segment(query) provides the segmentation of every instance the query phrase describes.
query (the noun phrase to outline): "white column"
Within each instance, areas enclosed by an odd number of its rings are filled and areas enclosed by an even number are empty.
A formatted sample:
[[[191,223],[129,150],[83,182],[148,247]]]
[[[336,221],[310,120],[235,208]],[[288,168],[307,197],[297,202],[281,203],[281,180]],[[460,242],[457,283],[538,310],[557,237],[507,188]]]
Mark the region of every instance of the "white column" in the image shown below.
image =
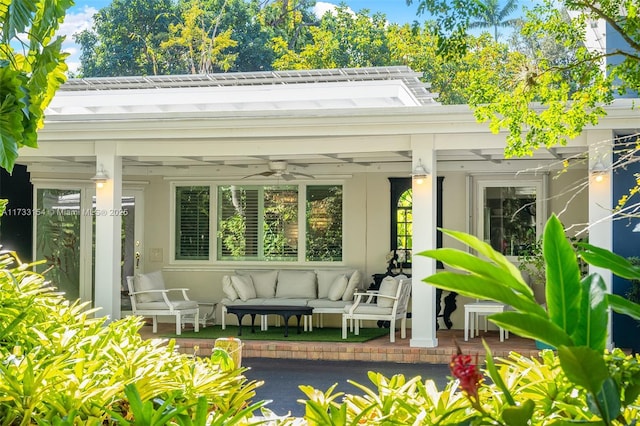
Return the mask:
[[[110,177],[101,188],[96,187],[95,269],[94,306],[101,308],[96,315],[107,316],[112,320],[120,318],[121,256],[121,217],[118,213],[121,209],[122,179],[122,159],[115,154],[115,146],[102,144],[96,146],[96,162],[97,170],[103,170]]]
[[[613,193],[613,181],[611,172],[612,158],[612,131],[601,130],[599,131],[588,131],[587,138],[589,149],[589,172],[599,161],[607,171],[602,176],[602,180],[597,180],[589,173],[589,243],[611,251],[613,247],[612,225]],[[612,293],[612,273],[606,269],[589,265],[589,274],[596,273],[601,275],[606,285],[608,293]],[[609,312],[609,320],[607,342],[607,347],[611,348],[613,344],[612,337],[612,319],[611,312]]]
[[[436,159],[434,149],[434,141],[432,136],[413,136],[412,141],[412,170],[421,163],[431,174],[420,184],[413,180],[413,241],[412,250],[413,254],[412,263],[412,325],[410,347],[435,347],[439,345],[436,336],[436,297],[435,287],[429,285],[421,280],[437,272],[435,260],[416,254],[428,249],[436,248],[436,202],[437,190]]]

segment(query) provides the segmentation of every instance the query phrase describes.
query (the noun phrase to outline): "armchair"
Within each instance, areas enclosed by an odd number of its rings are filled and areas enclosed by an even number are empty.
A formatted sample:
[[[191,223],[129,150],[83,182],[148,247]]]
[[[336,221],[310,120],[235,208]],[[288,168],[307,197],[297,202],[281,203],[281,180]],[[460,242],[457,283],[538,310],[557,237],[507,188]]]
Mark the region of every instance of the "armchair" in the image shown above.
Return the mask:
[[[180,336],[182,327],[183,320],[182,315],[193,317],[194,332],[199,332],[199,307],[198,302],[190,300],[187,295],[187,288],[166,289],[164,283],[161,271],[157,271],[146,274],[139,274],[134,277],[130,276],[126,277],[133,315],[137,315],[145,317],[152,317],[153,321],[153,333],[157,333],[157,315],[167,315],[176,317],[176,334]],[[180,298],[169,298],[170,292],[180,292]]]
[[[355,334],[359,335],[360,320],[367,320],[390,321],[390,342],[395,342],[396,320],[400,319],[401,331],[401,338],[406,338],[406,321],[408,305],[411,289],[411,280],[404,277],[387,277],[382,281],[379,292],[376,295],[376,303],[367,303],[371,295],[370,293],[355,293],[355,299],[353,303],[345,307],[342,317],[342,338],[347,339],[347,326],[349,321],[355,324]]]

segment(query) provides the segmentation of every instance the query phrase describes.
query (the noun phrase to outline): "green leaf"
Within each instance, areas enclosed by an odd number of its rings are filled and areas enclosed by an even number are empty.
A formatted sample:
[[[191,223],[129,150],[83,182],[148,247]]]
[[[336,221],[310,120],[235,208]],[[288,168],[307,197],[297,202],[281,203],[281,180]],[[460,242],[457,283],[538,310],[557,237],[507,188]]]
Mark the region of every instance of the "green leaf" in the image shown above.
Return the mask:
[[[552,215],[545,227],[543,239],[543,254],[546,266],[546,295],[547,309],[551,320],[570,335],[574,333],[578,321],[580,296],[581,289],[579,268],[576,255],[570,243],[565,236],[562,225],[556,216]]]
[[[529,286],[523,280],[520,271],[514,272],[512,268],[506,268],[499,264],[487,262],[473,255],[461,250],[448,248],[440,248],[442,249],[428,250],[419,254],[436,259],[448,265],[457,270],[462,270],[470,272],[476,275],[495,280],[500,282],[504,285],[512,288],[516,291],[524,294],[533,298],[534,296],[533,292]]]
[[[515,402],[511,394],[506,386],[495,365],[490,347],[483,338],[483,345],[485,349],[486,355],[486,369],[488,374],[491,379],[495,384],[503,393],[509,405],[516,406]]]
[[[458,231],[441,229],[442,233],[458,240],[464,243],[471,248],[478,252],[478,254],[485,257],[498,265],[502,268],[510,272],[513,277],[519,278],[519,281],[525,286],[527,285],[522,278],[519,269],[503,255],[495,250],[488,244],[473,235]]]
[[[584,346],[558,346],[558,355],[562,369],[569,380],[578,385],[584,388],[595,396],[600,391],[604,382],[609,376],[609,372],[605,362],[601,351],[597,351]]]
[[[513,406],[505,407],[502,414],[502,418],[507,425],[512,426],[526,426],[530,424],[530,421],[534,411],[535,405],[533,401],[528,398],[522,405],[518,406]]]
[[[469,275],[447,271],[443,271],[423,279],[427,283],[446,290],[454,291],[460,294],[468,297],[494,300],[511,306],[515,309],[530,313],[534,315],[542,316],[546,316],[544,309],[532,298],[528,298],[520,294],[516,293],[510,288],[497,281],[492,280],[477,276]]]
[[[613,294],[607,294],[606,297],[608,303],[612,310],[620,314],[627,315],[635,319],[640,321],[640,304],[634,303],[623,297],[619,295]]]
[[[608,306],[606,298],[606,286],[601,276],[593,274],[582,280],[582,288],[580,304],[580,311],[577,328],[571,336],[576,346],[586,346],[597,351],[604,351],[606,344],[608,317]]]
[[[521,312],[508,311],[491,315],[487,318],[493,322],[493,323],[522,337],[538,340],[552,346],[557,347],[563,345],[572,346],[573,342],[570,336],[562,329],[547,318],[543,318],[539,316]]]
[[[628,279],[640,279],[640,267],[632,265],[627,259],[608,250],[585,243],[580,243],[578,246],[582,258],[588,263],[594,266],[604,268],[609,270],[616,275]]]
[[[620,414],[621,407],[620,394],[612,377],[608,377],[604,382],[601,389],[594,398],[590,393],[587,397],[587,402],[591,411],[600,415],[608,424]]]

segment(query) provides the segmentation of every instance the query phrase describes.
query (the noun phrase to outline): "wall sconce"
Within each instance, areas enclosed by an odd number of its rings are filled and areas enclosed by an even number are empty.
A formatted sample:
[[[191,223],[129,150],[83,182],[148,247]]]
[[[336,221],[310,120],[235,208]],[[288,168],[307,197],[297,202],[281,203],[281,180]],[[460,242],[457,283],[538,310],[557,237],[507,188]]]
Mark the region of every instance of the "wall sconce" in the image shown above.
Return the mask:
[[[415,181],[419,185],[423,183],[425,179],[429,176],[430,172],[426,169],[421,160],[420,158],[417,165],[413,170],[412,173],[412,177]]]
[[[592,177],[595,182],[599,183],[603,181],[607,173],[607,169],[601,161],[597,161],[593,166],[590,172]]]
[[[109,178],[107,174],[104,170],[102,164],[97,172],[91,179],[91,180],[95,182],[97,188],[102,188],[106,182]]]

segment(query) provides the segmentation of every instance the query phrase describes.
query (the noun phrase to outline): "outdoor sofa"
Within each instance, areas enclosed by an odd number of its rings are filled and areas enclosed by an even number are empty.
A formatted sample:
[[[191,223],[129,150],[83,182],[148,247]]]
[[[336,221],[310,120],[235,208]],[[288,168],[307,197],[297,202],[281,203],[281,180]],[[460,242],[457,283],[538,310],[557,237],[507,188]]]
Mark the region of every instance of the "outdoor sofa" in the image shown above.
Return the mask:
[[[222,288],[225,296],[221,301],[221,325],[225,330],[226,322],[227,306],[238,305],[255,305],[308,306],[313,308],[313,313],[317,314],[318,326],[323,327],[323,314],[342,314],[346,306],[352,303],[355,291],[363,289],[363,281],[361,271],[352,269],[308,270],[286,270],[237,270],[234,274],[222,276]]]

